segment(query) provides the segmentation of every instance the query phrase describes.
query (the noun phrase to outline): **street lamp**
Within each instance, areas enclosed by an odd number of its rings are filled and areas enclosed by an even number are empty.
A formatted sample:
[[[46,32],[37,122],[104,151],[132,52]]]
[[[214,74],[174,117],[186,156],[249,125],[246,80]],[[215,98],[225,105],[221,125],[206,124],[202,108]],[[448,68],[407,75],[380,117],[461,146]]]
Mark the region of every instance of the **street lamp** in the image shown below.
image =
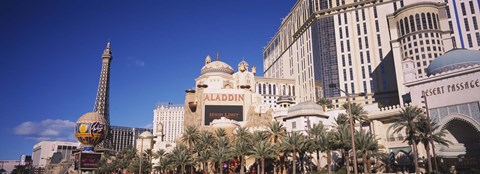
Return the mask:
[[[423,93],[422,97],[424,100],[425,107],[427,119],[428,119],[428,129],[429,135],[428,135],[431,139],[433,131],[432,133],[431,130],[432,132],[431,124],[431,120],[429,112],[428,104],[427,100],[427,96],[424,94]],[[434,173],[438,172],[438,165],[436,155],[434,142],[432,141],[428,144],[432,146],[433,160],[434,158],[435,171]],[[431,156],[427,157],[430,158],[430,157]]]
[[[357,159],[355,143],[354,135],[354,131],[353,116],[352,114],[350,96],[356,94],[350,94],[347,92],[337,87],[337,85],[332,83],[332,84],[327,85],[330,87],[328,88],[333,88],[337,89],[342,92],[347,96],[347,100],[349,107],[349,120],[351,136],[351,144],[352,148],[353,160],[354,174],[356,174],[358,173],[357,166]],[[361,93],[357,95],[360,96],[364,96],[365,94],[366,93]]]

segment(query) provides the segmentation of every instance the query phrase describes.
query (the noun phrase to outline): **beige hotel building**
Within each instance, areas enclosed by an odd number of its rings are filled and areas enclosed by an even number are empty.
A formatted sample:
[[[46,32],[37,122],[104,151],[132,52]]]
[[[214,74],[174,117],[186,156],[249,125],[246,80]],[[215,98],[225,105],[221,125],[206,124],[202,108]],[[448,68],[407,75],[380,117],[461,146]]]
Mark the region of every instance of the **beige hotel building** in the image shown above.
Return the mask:
[[[410,91],[403,86],[405,80],[404,71],[414,72],[414,74],[405,73],[414,79],[424,77],[426,68],[432,60],[453,48],[463,48],[475,50],[480,49],[480,31],[478,27],[479,9],[479,2],[474,0],[311,0],[298,0],[292,9],[283,19],[280,28],[263,50],[264,57],[264,76],[271,78],[297,79],[297,102],[310,101],[316,101],[320,98],[331,98],[338,109],[346,100],[346,95],[336,89],[328,88],[328,84],[336,84],[338,88],[351,93],[366,93],[366,97],[354,97],[355,102],[366,104],[378,103],[382,106],[401,104],[411,101],[406,95]],[[404,70],[402,60],[413,60],[414,68]]]

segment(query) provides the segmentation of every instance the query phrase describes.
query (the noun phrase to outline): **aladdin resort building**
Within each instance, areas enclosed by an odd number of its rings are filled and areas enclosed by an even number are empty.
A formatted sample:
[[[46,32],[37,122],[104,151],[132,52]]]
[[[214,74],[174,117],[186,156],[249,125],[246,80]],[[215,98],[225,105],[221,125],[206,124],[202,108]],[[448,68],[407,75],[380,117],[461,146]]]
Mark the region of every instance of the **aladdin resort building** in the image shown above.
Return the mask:
[[[238,71],[235,72],[231,66],[219,60],[217,54],[217,59],[213,61],[210,56],[206,57],[204,66],[201,70],[200,76],[195,79],[196,83],[196,88],[186,90],[185,109],[185,126],[191,125],[208,128],[211,127],[229,127],[234,128],[239,126],[254,127],[259,127],[264,126],[271,121],[273,112],[281,106],[277,104],[281,97],[287,97],[291,103],[294,103],[297,95],[296,91],[295,80],[291,79],[280,79],[259,77],[255,77],[256,69],[253,65],[249,71],[249,64],[245,61],[241,61],[238,65]]]

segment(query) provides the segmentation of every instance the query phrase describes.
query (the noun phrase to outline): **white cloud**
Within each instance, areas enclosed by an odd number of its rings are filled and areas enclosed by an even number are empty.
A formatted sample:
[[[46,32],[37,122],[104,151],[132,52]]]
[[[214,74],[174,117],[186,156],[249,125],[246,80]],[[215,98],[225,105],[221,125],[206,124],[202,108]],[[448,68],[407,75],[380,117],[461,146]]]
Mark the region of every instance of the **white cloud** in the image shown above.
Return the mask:
[[[153,129],[153,124],[148,124],[144,126],[143,127],[143,128],[152,129]]]
[[[14,128],[14,133],[17,135],[23,136],[29,139],[38,141],[47,140],[54,140],[71,141],[75,141],[74,133],[74,129],[75,123],[69,120],[51,119],[47,119],[38,122],[34,122],[30,121],[24,122]]]
[[[144,61],[136,60],[135,61],[135,65],[137,66],[144,67],[145,66],[145,62]]]
[[[130,61],[128,65],[129,66],[144,67],[145,65],[145,61],[141,60],[142,59],[135,58],[131,56],[129,56],[128,59]]]

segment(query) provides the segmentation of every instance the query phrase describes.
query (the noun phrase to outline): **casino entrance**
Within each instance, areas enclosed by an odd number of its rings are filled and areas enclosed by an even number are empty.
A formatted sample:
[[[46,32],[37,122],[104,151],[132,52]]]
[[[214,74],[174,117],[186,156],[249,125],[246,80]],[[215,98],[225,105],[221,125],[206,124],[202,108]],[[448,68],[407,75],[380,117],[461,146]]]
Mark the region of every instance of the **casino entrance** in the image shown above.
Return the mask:
[[[457,171],[480,172],[480,133],[479,129],[480,125],[475,121],[468,116],[458,115],[448,116],[442,120],[440,124],[447,130],[447,134],[445,138],[453,143],[447,147],[439,144],[436,150],[439,161],[439,167],[444,170],[449,170],[454,166]]]

